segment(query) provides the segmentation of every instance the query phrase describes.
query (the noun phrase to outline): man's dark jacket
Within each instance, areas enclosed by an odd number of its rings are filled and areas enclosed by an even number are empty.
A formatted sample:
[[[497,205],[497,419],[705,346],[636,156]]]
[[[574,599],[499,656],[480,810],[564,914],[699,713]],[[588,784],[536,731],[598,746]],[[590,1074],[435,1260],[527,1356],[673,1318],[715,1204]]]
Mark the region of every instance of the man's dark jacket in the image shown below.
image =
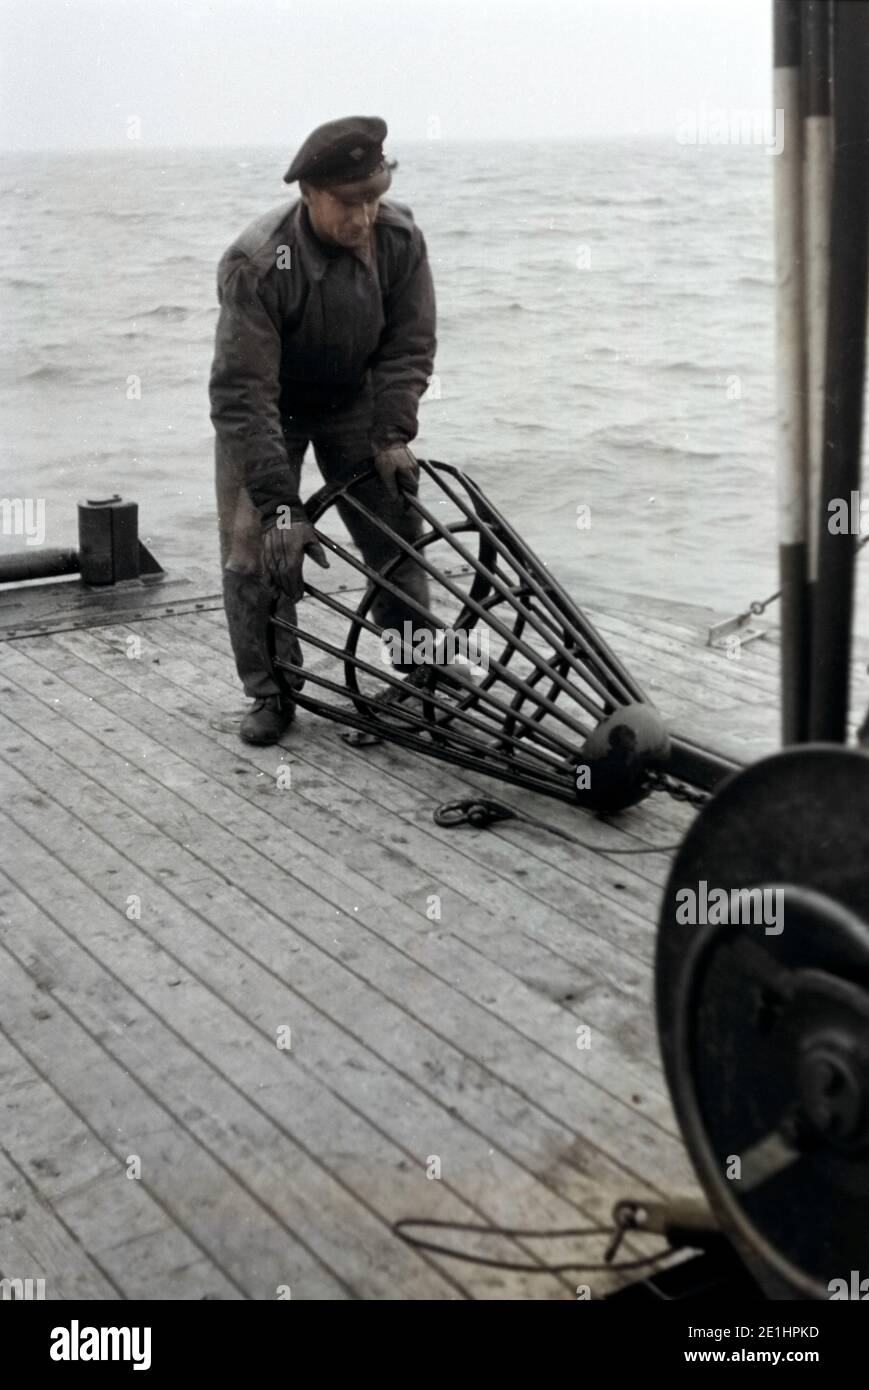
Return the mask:
[[[368,265],[350,250],[329,248],[313,234],[304,202],[298,200],[261,216],[227,249],[218,266],[218,298],[221,305],[210,384],[211,416],[218,436],[218,454],[243,478],[254,505],[264,511],[296,497],[296,483],[290,471],[280,420],[296,416],[315,419],[351,403],[370,386],[373,399],[371,453],[393,444],[410,442],[416,436],[418,403],[432,373],[436,343],[434,293],[424,238],[407,206],[382,200],[371,233],[372,258]]]

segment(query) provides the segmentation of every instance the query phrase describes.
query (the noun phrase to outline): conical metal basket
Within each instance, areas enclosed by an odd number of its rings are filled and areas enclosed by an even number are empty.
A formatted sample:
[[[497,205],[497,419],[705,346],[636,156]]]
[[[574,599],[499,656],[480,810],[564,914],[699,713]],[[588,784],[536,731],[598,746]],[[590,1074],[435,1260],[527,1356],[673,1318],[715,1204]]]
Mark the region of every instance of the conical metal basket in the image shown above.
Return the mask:
[[[419,538],[408,542],[359,498],[360,488],[374,476],[368,467],[341,486],[321,489],[305,507],[322,543],[333,555],[330,591],[311,581],[308,564],[300,611],[288,618],[274,605],[269,632],[270,657],[278,680],[297,704],[328,719],[430,756],[562,799],[612,810],[640,799],[649,788],[648,772],[666,765],[670,742],[654,707],[588,619],[469,476],[448,464],[420,459],[420,495],[403,494],[403,505],[418,516]],[[322,525],[338,502],[379,530],[391,557],[377,569],[366,563],[350,544],[334,538]],[[385,628],[372,615],[390,599],[405,615],[401,631]],[[281,650],[283,633],[298,647],[291,659]]]

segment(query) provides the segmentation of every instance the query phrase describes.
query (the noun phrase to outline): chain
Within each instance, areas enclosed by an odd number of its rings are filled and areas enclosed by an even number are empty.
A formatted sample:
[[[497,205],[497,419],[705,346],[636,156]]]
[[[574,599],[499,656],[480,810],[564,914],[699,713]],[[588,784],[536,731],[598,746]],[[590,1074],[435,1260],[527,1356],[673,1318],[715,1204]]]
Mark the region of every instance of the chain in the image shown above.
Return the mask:
[[[651,772],[648,777],[648,783],[653,790],[664,792],[675,800],[687,803],[698,809],[706,805],[711,798],[711,793],[690,787],[669,774],[660,772]]]
[[[752,616],[761,616],[770,605],[781,597],[781,590],[778,590],[762,601],[752,601],[744,612],[737,615],[737,621],[743,621]],[[855,548],[856,552],[861,551],[869,542],[869,534],[859,540]]]
[[[648,775],[648,783],[653,790],[665,792],[675,800],[685,802],[699,809],[706,805],[711,798],[711,793],[692,788],[665,773],[653,772]],[[752,616],[760,616],[773,603],[782,596],[780,589],[764,600],[751,602],[746,610],[738,615],[737,621],[742,621]],[[869,543],[869,535],[861,538],[856,547],[857,552],[861,550]],[[869,723],[869,714],[866,721]]]

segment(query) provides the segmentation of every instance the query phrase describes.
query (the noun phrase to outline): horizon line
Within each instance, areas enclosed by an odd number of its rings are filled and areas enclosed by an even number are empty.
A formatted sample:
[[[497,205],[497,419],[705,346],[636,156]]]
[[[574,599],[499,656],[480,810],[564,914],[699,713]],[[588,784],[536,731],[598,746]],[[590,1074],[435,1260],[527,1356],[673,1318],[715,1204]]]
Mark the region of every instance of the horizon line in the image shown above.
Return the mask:
[[[177,143],[153,144],[138,140],[128,140],[123,143],[68,145],[29,145],[7,146],[0,144],[0,154],[36,154],[119,153],[129,150],[147,150],[160,153],[178,151],[222,152],[244,150],[285,150],[289,145],[277,141],[232,143]],[[390,144],[421,147],[509,143],[570,143],[615,140],[634,140],[674,138],[673,128],[639,132],[594,132],[569,134],[456,136],[433,139],[424,137],[390,139]]]

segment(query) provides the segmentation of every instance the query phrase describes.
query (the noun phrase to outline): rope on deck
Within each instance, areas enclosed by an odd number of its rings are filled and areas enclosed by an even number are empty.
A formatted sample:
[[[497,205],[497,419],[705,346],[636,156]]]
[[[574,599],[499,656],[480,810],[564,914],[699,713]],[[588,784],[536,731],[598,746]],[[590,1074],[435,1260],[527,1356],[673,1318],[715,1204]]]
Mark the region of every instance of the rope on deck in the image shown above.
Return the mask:
[[[478,829],[487,828],[496,822],[514,819],[541,829],[583,849],[593,852],[617,855],[634,855],[654,853],[669,853],[681,848],[679,844],[633,847],[608,847],[586,841],[549,822],[520,811],[504,803],[491,798],[477,797],[442,803],[433,813],[433,820],[439,827],[452,828],[466,824]],[[688,793],[686,788],[686,794],[692,797],[701,793]],[[704,802],[708,797],[704,793]]]

